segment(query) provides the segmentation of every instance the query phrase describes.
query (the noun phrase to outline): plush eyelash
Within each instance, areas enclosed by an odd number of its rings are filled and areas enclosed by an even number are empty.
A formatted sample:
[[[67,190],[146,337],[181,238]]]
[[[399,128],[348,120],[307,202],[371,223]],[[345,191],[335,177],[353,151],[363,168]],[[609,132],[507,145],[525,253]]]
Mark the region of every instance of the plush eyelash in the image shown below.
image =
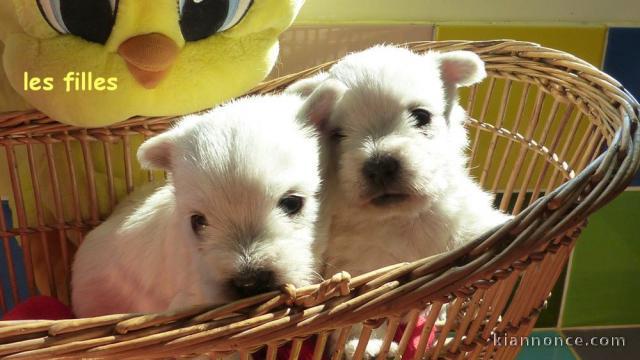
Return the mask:
[[[36,1],[39,9],[44,18],[50,26],[59,33],[64,34],[70,33],[64,24],[61,14],[60,10],[59,1],[55,4],[51,1]],[[59,6],[53,6],[57,4]]]

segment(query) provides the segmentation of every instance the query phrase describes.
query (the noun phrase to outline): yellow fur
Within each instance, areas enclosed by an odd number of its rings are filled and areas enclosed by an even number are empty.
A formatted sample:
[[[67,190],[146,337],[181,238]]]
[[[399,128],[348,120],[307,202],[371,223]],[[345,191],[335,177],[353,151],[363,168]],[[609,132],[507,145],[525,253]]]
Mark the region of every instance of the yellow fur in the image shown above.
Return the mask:
[[[277,39],[280,33],[290,25],[304,0],[256,0],[244,19],[236,26],[226,31],[196,42],[185,42],[180,31],[176,0],[120,0],[114,29],[105,45],[92,43],[73,35],[61,35],[55,32],[41,15],[35,0],[13,0],[14,6],[6,2],[0,8],[0,39],[4,44],[3,62],[5,71],[12,86],[28,103],[55,119],[71,124],[89,127],[103,126],[124,120],[135,115],[158,116],[186,114],[213,106],[243,93],[263,79],[271,69],[277,57]],[[131,37],[150,33],[159,33],[172,40],[179,48],[179,54],[167,76],[153,89],[145,89],[131,75],[125,62],[117,52],[118,46]],[[118,78],[117,91],[67,91],[63,78],[70,71],[92,73],[93,77]],[[24,72],[31,77],[53,77],[54,87],[52,91],[24,91]]]

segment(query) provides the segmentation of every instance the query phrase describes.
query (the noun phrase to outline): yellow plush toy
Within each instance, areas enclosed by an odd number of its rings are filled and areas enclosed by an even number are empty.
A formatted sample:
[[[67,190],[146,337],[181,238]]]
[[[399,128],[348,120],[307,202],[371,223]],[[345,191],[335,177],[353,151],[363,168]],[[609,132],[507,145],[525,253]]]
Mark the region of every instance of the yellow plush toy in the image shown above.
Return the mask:
[[[157,116],[180,115],[204,109],[241,94],[262,80],[271,70],[278,53],[277,38],[292,22],[304,0],[2,0],[0,6],[0,38],[4,73],[12,88],[5,84],[0,70],[0,111],[21,110],[28,106],[20,98],[33,107],[62,122],[87,127],[103,126],[124,120],[134,115]]]

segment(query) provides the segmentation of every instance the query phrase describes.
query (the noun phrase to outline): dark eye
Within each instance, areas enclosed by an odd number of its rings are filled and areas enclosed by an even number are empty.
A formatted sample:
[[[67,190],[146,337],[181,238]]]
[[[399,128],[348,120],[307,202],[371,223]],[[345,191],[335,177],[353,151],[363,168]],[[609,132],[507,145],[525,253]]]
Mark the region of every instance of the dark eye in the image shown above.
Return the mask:
[[[432,115],[429,111],[426,110],[421,108],[418,108],[411,111],[411,115],[415,120],[416,121],[415,126],[419,128],[422,128],[431,123],[431,119]]]
[[[186,41],[197,41],[208,37],[216,33],[222,32],[231,28],[240,22],[247,13],[254,0],[179,0],[180,21],[180,25],[182,33]]]
[[[191,216],[190,220],[192,229],[196,234],[200,234],[208,224],[206,219],[203,215],[199,214],[195,214]]]
[[[62,34],[72,34],[80,37],[88,41],[103,44],[108,40],[115,22],[118,5],[118,0],[37,0],[38,6],[42,15],[52,28]]]
[[[289,195],[284,197],[280,200],[278,205],[287,215],[292,216],[300,212],[303,207],[304,203],[304,199],[302,197],[294,195]]]
[[[336,128],[331,131],[331,139],[338,141],[342,140],[345,136],[342,129],[340,128]]]

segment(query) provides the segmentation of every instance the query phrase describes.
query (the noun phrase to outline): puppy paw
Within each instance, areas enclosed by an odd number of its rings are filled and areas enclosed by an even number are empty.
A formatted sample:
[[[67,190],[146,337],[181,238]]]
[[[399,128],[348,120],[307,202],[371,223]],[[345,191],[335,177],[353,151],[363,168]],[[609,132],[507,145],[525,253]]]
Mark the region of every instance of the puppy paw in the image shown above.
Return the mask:
[[[384,341],[381,339],[370,339],[366,347],[363,357],[364,360],[373,360],[377,358],[382,348]],[[344,353],[347,360],[352,360],[358,346],[359,340],[357,339],[352,339],[345,344],[345,349]],[[389,347],[388,352],[386,356],[387,359],[393,359],[396,355],[398,351],[398,345],[396,342],[392,342]]]
[[[439,328],[441,328],[445,325],[447,318],[447,313],[449,305],[450,304],[444,304],[441,308],[437,318],[435,322],[435,326]]]

